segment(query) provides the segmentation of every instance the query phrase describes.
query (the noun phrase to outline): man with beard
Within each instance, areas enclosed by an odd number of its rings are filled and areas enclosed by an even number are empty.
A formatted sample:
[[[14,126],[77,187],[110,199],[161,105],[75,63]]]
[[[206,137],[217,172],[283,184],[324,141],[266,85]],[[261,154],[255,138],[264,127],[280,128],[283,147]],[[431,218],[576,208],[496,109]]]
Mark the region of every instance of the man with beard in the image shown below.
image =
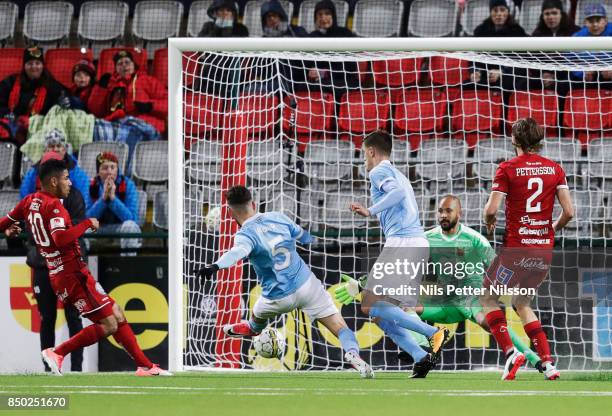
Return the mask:
[[[414,310],[422,320],[444,324],[451,324],[470,320],[489,332],[489,328],[477,295],[447,293],[450,287],[460,288],[465,293],[470,291],[464,288],[482,288],[484,272],[495,257],[495,252],[486,238],[472,228],[460,223],[461,213],[461,202],[455,195],[446,195],[440,200],[437,213],[437,219],[439,226],[425,232],[426,237],[430,245],[430,264],[439,265],[443,267],[433,267],[435,278],[438,287],[443,289],[443,295],[430,296],[422,301]],[[347,282],[336,289],[335,299],[346,305],[352,303],[361,286],[365,287],[365,282],[359,282],[343,274],[341,278]],[[535,367],[542,371],[540,359],[520,338],[509,326],[508,331],[513,343],[529,360]],[[411,330],[412,337],[425,349],[429,343],[425,337]],[[423,378],[427,373],[416,363],[413,370],[412,378]],[[402,351],[399,355],[400,359],[408,360],[408,354]],[[398,334],[389,334],[392,340],[399,345],[395,338]],[[450,266],[453,272],[448,273]]]

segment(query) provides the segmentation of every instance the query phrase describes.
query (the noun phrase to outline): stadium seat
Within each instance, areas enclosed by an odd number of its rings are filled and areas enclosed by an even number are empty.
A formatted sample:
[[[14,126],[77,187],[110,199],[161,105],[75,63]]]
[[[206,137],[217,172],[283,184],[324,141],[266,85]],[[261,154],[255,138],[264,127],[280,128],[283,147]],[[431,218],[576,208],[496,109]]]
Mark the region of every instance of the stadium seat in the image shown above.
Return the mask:
[[[18,7],[15,3],[8,1],[0,1],[0,45],[3,47],[12,42],[14,37],[16,23],[18,18]]]
[[[96,158],[98,154],[105,151],[109,151],[113,153],[117,156],[119,163],[118,165],[121,172],[125,172],[128,154],[128,147],[126,143],[110,142],[92,142],[92,143],[81,144],[79,151],[78,164],[87,174],[91,178],[95,177],[97,173],[96,170]]]
[[[160,191],[155,193],[153,205],[153,225],[158,228],[164,230],[168,230],[168,211],[169,207],[168,194],[168,190]]]
[[[607,182],[612,182],[612,165],[609,160],[612,160],[612,138],[608,137],[609,138],[595,139],[590,142],[588,148],[588,173],[591,178],[602,179],[606,179]]]
[[[325,133],[329,131],[333,120],[335,107],[332,94],[316,92],[297,92],[292,96],[287,96],[284,101],[283,112],[283,127],[287,132],[293,128],[294,133],[306,141],[315,139],[324,138]]]
[[[188,16],[187,29],[187,35],[191,37],[198,37],[199,34],[203,26],[206,22],[211,21],[211,18],[208,16],[207,11],[210,6],[213,2],[213,0],[196,0],[191,3]]]
[[[283,153],[282,144],[277,140],[259,140],[257,141],[249,141],[247,146],[246,169],[247,176],[258,183],[271,182],[277,182],[282,179],[283,173]]]
[[[91,50],[86,50],[78,48],[57,48],[47,50],[45,54],[45,66],[57,81],[61,83],[64,87],[68,88],[72,86],[72,69],[75,64],[82,59],[86,59],[93,63],[93,54]]]
[[[22,154],[20,170],[20,175],[21,179],[23,179],[25,175],[32,166],[33,166],[34,162],[24,154]]]
[[[152,75],[157,79],[167,88],[168,84],[168,48],[162,48],[155,51],[152,66]]]
[[[4,217],[8,213],[21,201],[20,194],[18,190],[12,190],[2,189],[0,192],[0,218]]]
[[[23,60],[24,48],[5,48],[1,50],[0,57],[0,81],[11,75],[21,72],[23,64]]]
[[[585,7],[589,4],[603,4],[607,11],[608,21],[612,15],[612,0],[577,0],[576,13],[576,17],[575,21],[578,26],[583,27],[584,25],[584,13]],[[570,10],[566,7],[566,11]]]
[[[12,176],[15,163],[15,155],[17,150],[16,146],[11,143],[4,142],[0,144],[0,183],[4,184],[5,182],[10,181]]]
[[[304,27],[309,34],[315,30],[314,17],[314,9],[319,0],[303,0],[300,4],[299,8],[298,25]],[[349,3],[343,0],[332,0],[336,8],[337,20],[337,26],[346,26],[349,9]]]
[[[380,60],[372,62],[372,70],[374,74],[374,79],[377,86],[385,86],[394,87],[411,85],[417,83],[422,63],[422,58],[405,58],[407,59],[395,60]]]
[[[489,0],[466,0],[464,10],[461,16],[461,24],[464,35],[473,36],[475,28],[483,22],[486,18],[490,17]]]
[[[452,36],[455,31],[458,9],[457,3],[453,0],[415,0],[410,5],[410,9],[408,25],[408,34],[413,36],[422,37],[439,37]]]
[[[564,125],[573,130],[573,137],[578,139],[585,147],[591,139],[600,138],[605,132],[609,133],[612,128],[612,90],[585,89],[571,91],[567,97],[565,103]]]
[[[423,227],[430,227],[434,224],[435,220],[435,216],[436,208],[432,204],[433,200],[432,196],[426,188],[419,189],[415,189],[415,198],[418,208],[418,210]]]
[[[197,77],[201,77],[203,65],[202,62],[203,61],[202,54],[198,52],[183,52],[182,56],[183,80],[184,87],[188,87],[192,86]]]
[[[137,143],[133,154],[132,173],[135,178],[145,182],[163,182],[168,180],[168,141],[164,140],[157,141],[145,141]]]
[[[477,228],[481,225],[483,212],[484,207],[488,199],[488,194],[476,190],[462,193],[457,195],[461,202],[462,220],[466,225]]]
[[[461,137],[465,139],[470,148],[474,146],[479,138],[483,138],[492,137],[499,134],[503,115],[502,98],[501,93],[495,91],[483,90],[464,90],[453,104],[451,119],[452,129],[455,137]]]
[[[94,54],[97,58],[102,49],[112,47],[121,42],[124,38],[126,22],[128,18],[129,8],[124,1],[105,0],[103,1],[88,1],[82,4],[79,14],[78,28],[77,31],[81,44],[91,48],[94,52]]]
[[[340,129],[344,131],[352,133],[354,142],[357,147],[361,147],[361,141],[366,134],[376,130],[386,128],[390,117],[390,103],[388,94],[384,92],[379,92],[371,90],[364,90],[360,91],[354,91],[346,93],[341,99],[340,112],[337,122]]]
[[[308,178],[323,181],[336,181],[340,179],[350,177],[352,171],[355,148],[351,142],[339,140],[318,140],[308,144],[304,158],[305,172]]]
[[[432,84],[439,85],[443,85],[449,87],[458,87],[469,77],[469,73],[468,69],[469,65],[468,61],[441,56],[431,56],[429,62],[429,74]]]
[[[122,50],[126,50],[131,53],[137,66],[146,71],[147,67],[147,53],[146,49],[118,47],[110,48],[103,49],[100,53],[98,64],[97,79],[99,79],[104,73],[113,73],[115,69],[113,58],[116,53]]]
[[[67,43],[70,32],[71,23],[74,11],[74,7],[71,3],[64,1],[33,1],[26,4],[23,25],[23,36],[30,42],[35,43],[44,48],[61,46]]]
[[[497,168],[501,162],[508,160],[514,157],[514,153],[507,149],[491,146],[494,142],[498,142],[501,140],[492,139],[494,140],[480,140],[474,150],[474,154],[473,158],[474,164],[474,172],[478,178],[483,181],[493,181]]]
[[[367,224],[367,219],[357,215],[347,215],[349,204],[353,202],[361,203],[363,206],[367,206],[367,196],[365,192],[356,194],[350,190],[340,190],[330,190],[325,193],[324,202],[325,209],[321,210],[322,215],[321,218],[322,223],[331,228],[353,230],[359,228],[365,228]]]
[[[132,33],[136,39],[137,43],[148,50],[150,54],[154,53],[157,49],[167,47],[167,39],[171,37],[176,37],[180,35],[180,29],[183,13],[183,5],[180,1],[162,0],[141,0],[136,4],[132,26]]]
[[[247,26],[250,37],[262,37],[263,33],[261,15],[261,7],[265,0],[248,0],[244,7],[243,23]],[[292,2],[288,0],[280,0],[280,2],[290,20],[293,14],[294,6]]]
[[[603,227],[605,216],[605,210],[603,198],[603,193],[598,189],[590,189],[586,190],[572,190],[571,193],[576,209],[576,217],[568,224],[568,228],[577,228],[579,233],[590,236],[598,234],[598,228]]]
[[[506,121],[510,126],[519,119],[530,117],[536,120],[538,124],[544,127],[546,132],[547,137],[559,137],[558,125],[558,95],[553,91],[531,90],[533,91],[516,91],[510,96],[509,108]]]
[[[201,183],[221,183],[221,172],[223,156],[223,146],[221,142],[208,140],[197,140],[192,143],[188,160],[186,164],[186,174],[189,178],[190,182]]]
[[[187,92],[185,96],[185,117],[184,134],[187,139],[198,139],[205,135],[216,137],[217,130],[223,126],[223,118],[227,108],[227,101],[222,98],[207,94]]]
[[[394,120],[394,128],[407,135],[413,150],[418,148],[420,141],[423,137],[437,134],[442,132],[443,128],[444,118],[446,116],[447,102],[445,93],[436,89],[426,88],[411,88],[403,91],[402,99],[396,105]]]
[[[138,198],[138,217],[136,223],[141,227],[143,226],[146,220],[147,200],[147,194],[145,191],[141,190],[137,190]]]
[[[272,132],[278,120],[279,101],[278,97],[272,94],[265,95],[245,93],[241,95],[238,101],[238,114],[242,114],[244,125],[247,130],[247,134],[252,137],[265,135]]]
[[[465,144],[462,140],[452,139],[436,139],[422,142],[418,153],[418,157],[416,165],[416,171],[421,177],[440,182],[445,182],[459,176],[465,176],[465,171],[466,149]]]
[[[353,21],[353,30],[357,36],[366,37],[384,37],[399,36],[401,29],[401,23],[404,7],[404,2],[397,0],[359,0],[355,7]]]
[[[265,200],[260,199],[260,208],[262,203],[265,204],[265,212],[274,211],[282,212],[287,215],[290,219],[295,220],[296,218],[300,218],[300,225],[304,225],[305,222],[311,222],[308,214],[310,210],[302,208],[305,204],[298,200],[298,195],[295,187],[284,184],[281,187],[274,187],[265,193]],[[301,200],[304,201],[305,192],[301,192]],[[298,213],[298,202],[301,210]]]

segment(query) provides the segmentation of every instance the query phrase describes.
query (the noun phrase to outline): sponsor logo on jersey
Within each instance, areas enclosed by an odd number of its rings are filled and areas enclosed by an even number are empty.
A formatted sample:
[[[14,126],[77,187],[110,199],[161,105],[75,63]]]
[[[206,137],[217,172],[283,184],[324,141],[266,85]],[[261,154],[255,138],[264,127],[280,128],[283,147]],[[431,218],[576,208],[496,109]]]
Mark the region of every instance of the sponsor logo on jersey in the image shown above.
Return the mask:
[[[550,224],[550,220],[540,220],[532,219],[527,215],[521,217],[520,222],[523,224],[527,224],[533,226],[542,226]]]
[[[53,230],[59,228],[65,228],[65,222],[63,218],[61,217],[54,217],[56,218],[52,218],[50,222],[51,228]]]
[[[522,239],[520,240],[521,244],[529,244],[546,245],[550,244],[550,239]]]
[[[54,208],[53,213],[58,214],[60,213],[59,209],[55,209]]]
[[[549,231],[548,227],[543,228],[539,229],[531,229],[527,227],[520,227],[518,231],[520,236],[521,235],[529,235],[542,236],[546,235],[550,232]]]
[[[67,290],[68,289],[64,288],[64,292],[62,293],[57,292],[56,295],[61,302],[64,302],[65,300],[68,296]]]
[[[514,274],[514,272],[510,269],[502,265],[500,265],[497,270],[496,275],[496,280],[501,283],[505,285],[509,282]]]
[[[35,211],[39,211],[40,209],[40,203],[38,202],[32,202],[30,206],[30,210]]]
[[[532,269],[547,270],[548,266],[545,263],[542,258],[536,257],[531,257],[529,258],[523,258],[517,261],[514,261],[514,265],[522,267],[526,269]]]
[[[47,264],[49,268],[50,269],[54,269],[59,267],[62,266],[63,262],[61,257],[60,257],[55,260],[49,260],[49,258],[47,258]]]
[[[75,308],[80,312],[78,313],[83,313],[87,305],[85,300],[83,299],[79,299],[74,302],[74,303]]]

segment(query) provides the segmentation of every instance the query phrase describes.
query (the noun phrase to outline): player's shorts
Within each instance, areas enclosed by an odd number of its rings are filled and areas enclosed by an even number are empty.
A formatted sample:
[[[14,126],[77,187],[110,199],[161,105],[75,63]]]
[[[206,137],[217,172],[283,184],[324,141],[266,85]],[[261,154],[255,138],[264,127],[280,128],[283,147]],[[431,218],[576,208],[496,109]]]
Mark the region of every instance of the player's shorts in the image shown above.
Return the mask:
[[[446,306],[438,305],[425,305],[423,312],[420,316],[422,320],[443,324],[452,324],[462,322],[466,320],[470,320],[475,321],[475,316],[483,309],[476,297],[470,300],[466,300],[466,305],[450,305]]]
[[[537,289],[547,276],[551,265],[553,252],[550,248],[541,249],[532,247],[526,248],[513,248],[503,247],[488,269],[483,283],[483,287],[488,288],[492,286],[515,288],[530,288]]]
[[[87,318],[93,322],[98,322],[102,319],[107,317],[113,315],[112,308],[114,304],[114,300],[108,296],[100,284],[94,278],[86,267],[79,270],[67,273],[59,273],[51,278],[51,284],[58,298],[65,304],[72,304],[79,312],[82,316]]]
[[[313,320],[327,317],[339,312],[333,301],[331,296],[325,289],[321,281],[312,274],[308,280],[295,292],[285,297],[273,300],[261,297],[257,300],[253,308],[253,313],[256,317],[264,319],[270,319],[285,313],[291,312],[296,309],[301,309]]]
[[[429,256],[429,243],[425,237],[390,237],[386,242],[376,262],[368,274],[366,289],[378,296],[384,296],[398,301],[400,306],[413,307],[417,305],[421,283]]]

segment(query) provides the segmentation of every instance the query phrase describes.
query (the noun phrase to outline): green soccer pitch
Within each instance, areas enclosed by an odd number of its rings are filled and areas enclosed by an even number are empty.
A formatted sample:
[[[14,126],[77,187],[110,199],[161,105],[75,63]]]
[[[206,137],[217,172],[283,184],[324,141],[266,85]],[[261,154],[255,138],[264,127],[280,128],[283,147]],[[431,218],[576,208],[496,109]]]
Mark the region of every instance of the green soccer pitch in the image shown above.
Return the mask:
[[[515,381],[500,382],[500,372],[432,372],[427,379],[411,380],[405,372],[378,372],[374,380],[362,380],[355,372],[259,373],[243,372],[186,372],[172,377],[140,378],[124,373],[112,373],[89,375],[65,375],[61,377],[46,375],[0,375],[0,394],[39,394],[50,395],[65,394],[69,396],[69,411],[0,411],[0,416],[4,414],[112,416],[153,415],[241,415],[283,416],[362,415],[447,415],[451,416],[480,414],[525,416],[533,414],[576,415],[609,415],[612,398],[612,373],[563,372],[559,381],[545,381],[541,374],[527,371],[519,372]]]

